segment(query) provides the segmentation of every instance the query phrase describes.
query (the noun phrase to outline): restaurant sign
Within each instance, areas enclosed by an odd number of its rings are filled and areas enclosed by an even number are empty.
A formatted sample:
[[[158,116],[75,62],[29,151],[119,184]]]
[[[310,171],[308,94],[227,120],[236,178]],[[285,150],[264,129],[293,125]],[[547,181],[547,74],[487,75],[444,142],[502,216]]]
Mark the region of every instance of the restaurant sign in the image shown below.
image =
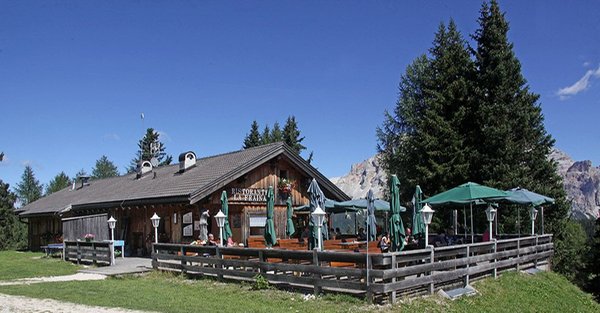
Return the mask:
[[[230,192],[231,201],[254,202],[266,202],[267,189],[261,188],[231,188],[231,194]]]

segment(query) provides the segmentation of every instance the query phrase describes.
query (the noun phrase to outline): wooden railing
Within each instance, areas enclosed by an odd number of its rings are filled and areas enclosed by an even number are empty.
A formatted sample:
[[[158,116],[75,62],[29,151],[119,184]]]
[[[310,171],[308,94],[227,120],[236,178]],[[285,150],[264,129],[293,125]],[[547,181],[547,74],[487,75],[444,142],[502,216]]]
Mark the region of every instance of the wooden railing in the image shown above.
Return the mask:
[[[63,256],[64,260],[75,262],[78,264],[83,263],[91,263],[95,265],[109,265],[114,264],[114,249],[113,242],[107,241],[93,241],[89,242],[83,241],[64,241],[64,247]]]
[[[208,247],[176,244],[157,244],[153,246],[152,264],[155,269],[180,272],[190,275],[212,276],[222,279],[252,280],[258,273],[275,285],[281,284],[313,289],[316,294],[325,290],[366,296],[370,301],[385,302],[395,302],[398,294],[404,295],[432,293],[437,289],[453,286],[468,285],[471,280],[486,276],[495,276],[501,271],[525,269],[548,263],[553,253],[552,234],[479,243],[388,253],[374,253],[327,251],[306,251],[274,249]]]

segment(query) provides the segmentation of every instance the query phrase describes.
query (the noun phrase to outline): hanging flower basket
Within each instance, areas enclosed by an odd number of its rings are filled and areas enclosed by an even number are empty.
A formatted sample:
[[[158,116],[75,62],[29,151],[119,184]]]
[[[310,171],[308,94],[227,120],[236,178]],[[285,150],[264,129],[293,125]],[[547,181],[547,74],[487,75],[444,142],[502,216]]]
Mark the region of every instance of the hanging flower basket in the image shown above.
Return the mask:
[[[283,194],[290,194],[295,185],[295,182],[292,180],[285,178],[281,178],[279,179],[278,188],[279,192]]]
[[[94,234],[88,233],[89,234],[85,234],[84,237],[84,238],[86,242],[90,242],[94,240],[95,236]]]

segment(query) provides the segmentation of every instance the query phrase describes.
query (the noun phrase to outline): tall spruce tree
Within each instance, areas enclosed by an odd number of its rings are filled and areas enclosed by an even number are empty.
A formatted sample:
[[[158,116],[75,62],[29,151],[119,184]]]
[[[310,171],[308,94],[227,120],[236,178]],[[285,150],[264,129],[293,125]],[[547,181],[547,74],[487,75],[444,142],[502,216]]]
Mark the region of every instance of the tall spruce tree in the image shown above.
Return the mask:
[[[22,205],[26,205],[38,199],[42,196],[43,191],[43,187],[40,183],[35,177],[35,175],[31,166],[27,165],[21,177],[21,182],[18,183],[15,190],[16,194]]]
[[[113,162],[109,160],[107,156],[103,155],[96,161],[95,166],[92,170],[92,178],[105,178],[119,176],[118,168],[114,164]]]
[[[294,116],[289,116],[286,121],[283,131],[283,139],[286,144],[290,147],[297,153],[300,154],[306,147],[301,143],[306,137],[301,137],[300,132],[296,120]]]
[[[55,176],[48,184],[47,186],[45,195],[49,195],[53,193],[61,190],[65,188],[71,184],[71,182],[69,176],[63,172],[61,172]]]
[[[262,145],[271,143],[271,131],[268,125],[265,125],[263,132],[261,136],[260,144]]]
[[[270,142],[279,142],[283,141],[283,135],[282,131],[278,122],[275,122],[271,131],[270,140]]]
[[[159,166],[171,164],[172,160],[172,156],[165,153],[165,145],[160,141],[160,137],[159,133],[152,128],[148,128],[143,138],[139,140],[138,145],[138,150],[134,159],[131,160],[129,168],[127,169],[128,173],[135,172],[141,161],[150,161],[154,157],[156,157],[159,163]],[[158,150],[152,152],[152,145],[158,145]]]
[[[471,148],[470,170],[473,177],[477,177],[483,183],[502,189],[506,189],[520,186],[555,198],[558,202],[549,210],[545,211],[545,219],[548,231],[560,231],[569,210],[561,180],[556,171],[555,163],[547,159],[555,140],[545,130],[543,113],[538,102],[539,96],[531,91],[521,72],[521,65],[514,53],[512,44],[508,39],[509,25],[497,2],[492,0],[490,4],[483,3],[479,20],[479,28],[473,36],[477,46],[474,52],[477,70],[474,82],[476,86],[476,106],[473,110],[474,132],[467,137]]]
[[[393,114],[387,113],[383,127],[378,129],[379,147],[384,159],[383,163],[390,174],[397,174],[403,181],[401,191],[406,199],[414,192],[414,185],[419,184],[429,194],[440,192],[468,180],[468,170],[467,153],[463,135],[468,124],[466,117],[472,101],[472,88],[471,79],[475,69],[465,42],[452,20],[448,27],[440,25],[429,53],[429,58],[424,56],[419,58],[409,66],[400,84],[400,96]]]
[[[16,195],[9,191],[9,185],[0,180],[0,250],[15,249],[25,248],[27,243],[27,232],[26,225],[20,221],[15,213],[15,205]]]
[[[251,127],[250,131],[246,136],[244,140],[244,144],[243,148],[246,149],[253,147],[255,147],[261,145],[261,136],[259,132],[259,126],[256,120],[254,120],[251,125]]]

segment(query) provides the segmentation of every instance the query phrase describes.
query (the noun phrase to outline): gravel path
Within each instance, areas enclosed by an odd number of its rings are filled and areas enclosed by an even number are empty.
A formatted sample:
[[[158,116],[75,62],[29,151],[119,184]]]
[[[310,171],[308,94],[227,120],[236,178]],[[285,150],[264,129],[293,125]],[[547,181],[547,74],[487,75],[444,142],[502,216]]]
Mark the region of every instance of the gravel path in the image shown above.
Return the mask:
[[[0,294],[0,313],[70,313],[74,312],[81,313],[144,313],[144,311],[138,311],[119,308],[108,308],[84,305],[58,301],[49,299],[37,299],[20,296],[16,296]]]
[[[56,276],[43,277],[29,278],[20,279],[8,281],[0,281],[0,286],[19,285],[38,283],[49,282],[79,281],[96,280],[102,280],[106,278],[106,276],[97,274],[81,273],[77,273],[72,275]],[[0,313],[5,313],[3,312],[0,311]]]

